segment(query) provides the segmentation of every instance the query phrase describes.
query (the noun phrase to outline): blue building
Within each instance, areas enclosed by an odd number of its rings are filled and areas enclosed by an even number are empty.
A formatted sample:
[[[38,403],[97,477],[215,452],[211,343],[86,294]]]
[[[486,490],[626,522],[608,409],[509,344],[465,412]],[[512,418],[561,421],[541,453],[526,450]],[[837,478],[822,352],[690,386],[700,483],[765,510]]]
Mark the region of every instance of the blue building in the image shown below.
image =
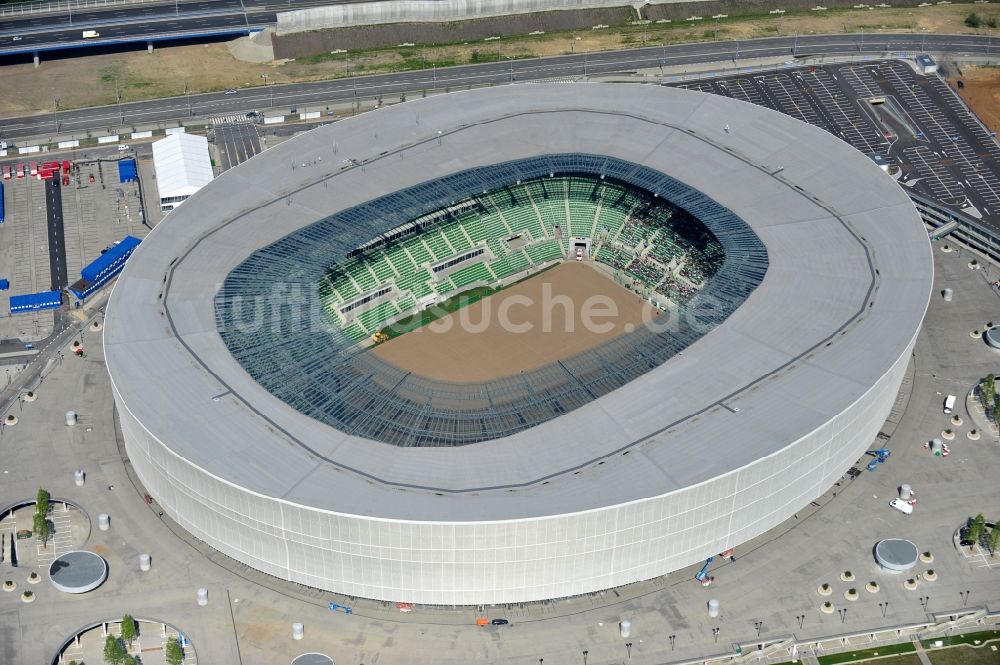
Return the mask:
[[[57,291],[50,291],[16,296],[10,296],[10,313],[12,314],[38,311],[58,308],[61,304],[61,292]]]
[[[69,289],[78,300],[82,301],[118,274],[124,266],[128,258],[141,241],[133,236],[127,236],[81,270],[81,279],[71,285]]]

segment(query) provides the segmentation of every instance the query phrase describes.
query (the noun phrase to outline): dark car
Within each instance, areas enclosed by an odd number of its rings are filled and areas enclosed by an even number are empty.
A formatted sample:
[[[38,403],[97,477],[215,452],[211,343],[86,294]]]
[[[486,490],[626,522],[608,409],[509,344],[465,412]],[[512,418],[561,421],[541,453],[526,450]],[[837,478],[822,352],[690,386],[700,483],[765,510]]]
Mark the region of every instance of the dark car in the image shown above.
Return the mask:
[[[499,618],[495,619],[494,618],[491,622],[492,625],[497,626],[507,625],[509,622],[507,619]]]

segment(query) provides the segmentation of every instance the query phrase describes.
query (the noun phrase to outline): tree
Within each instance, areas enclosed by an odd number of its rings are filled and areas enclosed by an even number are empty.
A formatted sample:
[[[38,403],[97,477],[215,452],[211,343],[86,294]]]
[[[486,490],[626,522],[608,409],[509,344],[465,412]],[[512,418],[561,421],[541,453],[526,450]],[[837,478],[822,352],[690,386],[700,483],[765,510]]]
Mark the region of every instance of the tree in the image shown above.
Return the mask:
[[[1000,401],[992,407],[992,414],[994,422],[1000,423]]]
[[[966,537],[970,544],[970,552],[972,552],[978,544],[984,532],[985,526],[985,519],[982,513],[979,513],[972,521],[969,525],[966,533]]]
[[[35,537],[42,543],[43,548],[47,549],[47,542],[51,535],[51,528],[50,523],[44,514],[36,512],[33,517],[33,528]]]
[[[137,665],[137,661],[136,661],[135,657],[127,653],[124,659],[122,665]]]
[[[121,639],[130,647],[136,639],[138,635],[138,629],[135,621],[128,613],[122,616],[121,625]]]
[[[994,525],[990,533],[988,544],[992,555],[995,556],[998,548],[1000,548],[1000,524],[994,524]]]
[[[982,20],[980,16],[974,12],[972,12],[965,17],[964,22],[967,27],[975,28],[979,28],[982,24]]]
[[[36,513],[40,513],[42,515],[47,515],[49,511],[50,495],[48,491],[40,487],[36,496]]]
[[[172,636],[168,638],[165,651],[165,660],[168,665],[181,665],[184,657],[183,651],[176,637]]]
[[[127,654],[119,638],[113,635],[107,635],[105,642],[103,656],[104,660],[107,665],[123,665]]]

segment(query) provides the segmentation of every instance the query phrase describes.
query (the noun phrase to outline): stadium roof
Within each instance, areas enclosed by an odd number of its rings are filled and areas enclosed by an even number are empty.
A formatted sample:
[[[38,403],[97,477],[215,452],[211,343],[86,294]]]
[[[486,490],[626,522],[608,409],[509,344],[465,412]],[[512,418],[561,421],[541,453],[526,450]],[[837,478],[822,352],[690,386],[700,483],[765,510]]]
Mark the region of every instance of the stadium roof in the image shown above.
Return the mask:
[[[152,144],[153,157],[159,195],[161,199],[191,195],[212,181],[214,176],[206,137],[179,132],[171,135]]]
[[[402,519],[445,521],[511,519],[585,510],[662,494],[735,471],[824,426],[866,394],[906,350],[918,330],[929,298],[932,276],[929,241],[913,205],[897,185],[865,156],[825,132],[767,109],[711,95],[650,86],[597,84],[516,85],[451,94],[390,107],[327,126],[274,147],[244,166],[228,171],[153,230],[129,262],[112,295],[105,338],[107,364],[122,405],[176,454],[229,482],[265,495],[336,512]],[[725,322],[652,371],[567,415],[504,438],[458,448],[399,448],[349,435],[300,413],[256,383],[234,359],[216,328],[215,291],[235,267],[259,249],[332,214],[423,182],[435,181],[474,168],[541,155],[605,155],[667,174],[734,212],[763,241],[770,264],[762,282]],[[344,240],[361,246],[369,237],[354,227]],[[294,251],[318,251],[304,243]]]

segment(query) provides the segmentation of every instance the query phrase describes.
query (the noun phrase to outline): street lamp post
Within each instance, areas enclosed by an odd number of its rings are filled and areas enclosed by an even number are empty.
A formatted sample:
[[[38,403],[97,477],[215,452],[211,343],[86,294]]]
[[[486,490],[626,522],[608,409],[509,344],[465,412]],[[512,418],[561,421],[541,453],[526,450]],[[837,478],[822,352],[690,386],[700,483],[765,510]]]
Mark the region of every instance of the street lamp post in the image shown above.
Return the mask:
[[[846,619],[847,609],[848,608],[843,608],[837,611],[840,615],[842,623],[844,623]]]
[[[583,650],[582,653],[583,661],[584,665],[587,665],[587,659],[589,652],[588,650]]]
[[[625,645],[627,652],[627,657],[630,661],[631,656],[630,654],[632,646],[632,642],[627,642]]]
[[[925,612],[927,610],[927,606],[929,602],[929,596],[921,596],[919,600]]]
[[[879,602],[879,606],[882,612],[882,617],[885,618],[888,606],[888,601],[884,602]],[[923,601],[922,597],[920,601]]]
[[[670,643],[671,651],[673,651],[675,647],[675,643],[676,635],[672,634],[668,636]]]
[[[720,630],[720,629],[721,628],[717,627],[712,629],[713,634],[715,643],[717,643]]]
[[[53,115],[55,132],[58,133],[59,131],[59,125],[58,114],[60,101],[59,97],[55,96],[53,98],[54,104],[54,108]]]
[[[800,630],[803,628],[805,616],[804,614],[802,615],[797,615],[796,618],[799,624]]]
[[[970,597],[971,591],[969,590],[965,590],[964,593],[960,592],[961,597],[962,595],[963,601],[963,606],[967,606],[969,595]]]

